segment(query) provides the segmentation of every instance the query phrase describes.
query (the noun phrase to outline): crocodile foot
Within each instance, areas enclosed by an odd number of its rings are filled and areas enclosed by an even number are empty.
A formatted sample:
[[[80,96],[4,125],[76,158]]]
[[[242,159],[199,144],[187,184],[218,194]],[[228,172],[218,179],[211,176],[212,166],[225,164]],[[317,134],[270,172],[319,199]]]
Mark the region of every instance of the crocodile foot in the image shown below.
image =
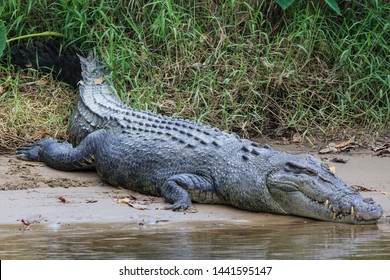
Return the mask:
[[[43,149],[47,146],[53,143],[57,143],[59,142],[51,138],[46,138],[44,139],[36,142],[32,144],[25,145],[18,148],[17,149],[17,158],[22,160],[29,161],[40,161],[40,154]]]
[[[192,206],[192,203],[190,201],[184,200],[181,200],[177,201],[173,204],[164,208],[166,210],[171,210],[175,211],[186,210]]]

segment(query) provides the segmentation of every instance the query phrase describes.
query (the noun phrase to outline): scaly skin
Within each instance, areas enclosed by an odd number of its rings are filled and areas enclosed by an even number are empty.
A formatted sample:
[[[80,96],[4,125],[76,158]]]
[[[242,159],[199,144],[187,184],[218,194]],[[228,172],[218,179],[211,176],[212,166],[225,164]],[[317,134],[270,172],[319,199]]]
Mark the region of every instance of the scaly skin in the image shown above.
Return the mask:
[[[331,172],[328,167],[312,156],[301,157],[273,150],[267,146],[261,149],[256,143],[199,123],[171,118],[133,109],[122,103],[116,96],[108,81],[101,82],[102,71],[92,71],[100,64],[89,56],[87,59],[81,58],[83,82],[80,88],[80,97],[70,128],[72,145],[66,142],[60,143],[53,139],[45,139],[18,149],[19,158],[26,160],[42,161],[54,168],[64,170],[77,170],[95,167],[100,176],[107,182],[113,185],[127,188],[146,194],[164,197],[171,205],[166,208],[174,210],[185,209],[191,206],[192,202],[226,204],[245,210],[302,216],[327,221],[360,224],[373,224],[382,216],[382,208],[371,199],[363,199],[361,195]]]

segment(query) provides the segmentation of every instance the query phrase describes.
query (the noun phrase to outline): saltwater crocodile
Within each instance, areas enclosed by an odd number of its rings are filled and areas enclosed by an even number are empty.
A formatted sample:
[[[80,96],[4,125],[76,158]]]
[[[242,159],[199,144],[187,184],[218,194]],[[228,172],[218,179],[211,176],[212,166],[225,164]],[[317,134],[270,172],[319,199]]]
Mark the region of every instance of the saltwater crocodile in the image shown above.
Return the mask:
[[[190,208],[192,202],[226,204],[245,210],[302,216],[327,221],[360,224],[373,224],[382,216],[382,208],[370,198],[364,198],[355,190],[332,173],[327,166],[311,155],[301,157],[272,149],[268,146],[261,147],[256,143],[218,129],[191,121],[171,118],[145,111],[136,110],[126,105],[117,96],[108,78],[102,79],[106,73],[99,65],[97,60],[90,56],[86,59],[81,57],[82,75],[83,80],[80,84],[80,95],[70,127],[70,143],[62,142],[49,138],[18,148],[19,159],[45,162],[50,167],[66,171],[94,168],[105,181],[113,185],[127,188],[150,195],[161,196],[171,204],[167,209],[177,210]]]

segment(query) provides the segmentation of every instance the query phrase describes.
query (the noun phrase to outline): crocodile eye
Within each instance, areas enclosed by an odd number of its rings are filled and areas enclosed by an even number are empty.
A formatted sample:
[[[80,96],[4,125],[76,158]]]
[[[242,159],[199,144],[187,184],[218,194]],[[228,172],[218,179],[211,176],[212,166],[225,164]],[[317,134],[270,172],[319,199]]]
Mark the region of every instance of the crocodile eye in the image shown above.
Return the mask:
[[[295,162],[287,162],[286,164],[286,168],[284,168],[288,171],[291,171],[295,173],[304,173],[311,176],[317,176],[318,174],[319,173],[315,170],[305,166],[303,166]]]
[[[309,175],[312,176],[317,176],[318,172],[317,174],[317,171],[310,169],[305,169],[305,171],[304,172]]]
[[[277,187],[280,190],[287,192],[294,192],[299,191],[299,188],[297,186],[290,184],[282,184]]]

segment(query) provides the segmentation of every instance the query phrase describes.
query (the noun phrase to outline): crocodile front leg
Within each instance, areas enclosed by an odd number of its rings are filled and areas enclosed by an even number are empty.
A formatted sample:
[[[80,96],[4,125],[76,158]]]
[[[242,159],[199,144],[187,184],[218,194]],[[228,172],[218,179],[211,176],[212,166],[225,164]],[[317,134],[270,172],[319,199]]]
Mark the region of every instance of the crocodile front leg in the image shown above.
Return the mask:
[[[216,193],[213,186],[212,182],[204,177],[199,175],[193,174],[178,174],[180,175],[175,175],[167,179],[164,183],[161,188],[161,194],[164,199],[169,202],[174,204],[165,208],[170,209],[175,211],[182,209],[187,209],[192,206],[192,201],[200,202],[205,203],[221,203],[221,200]]]
[[[80,145],[74,148],[71,144],[65,141],[61,143],[54,139],[48,138],[28,145],[22,146],[17,149],[18,158],[23,160],[36,161],[40,161],[45,163],[49,166],[53,168],[66,171],[90,169],[95,166],[95,156],[97,144],[104,139],[106,134],[105,130],[99,130],[87,136],[80,144]]]

